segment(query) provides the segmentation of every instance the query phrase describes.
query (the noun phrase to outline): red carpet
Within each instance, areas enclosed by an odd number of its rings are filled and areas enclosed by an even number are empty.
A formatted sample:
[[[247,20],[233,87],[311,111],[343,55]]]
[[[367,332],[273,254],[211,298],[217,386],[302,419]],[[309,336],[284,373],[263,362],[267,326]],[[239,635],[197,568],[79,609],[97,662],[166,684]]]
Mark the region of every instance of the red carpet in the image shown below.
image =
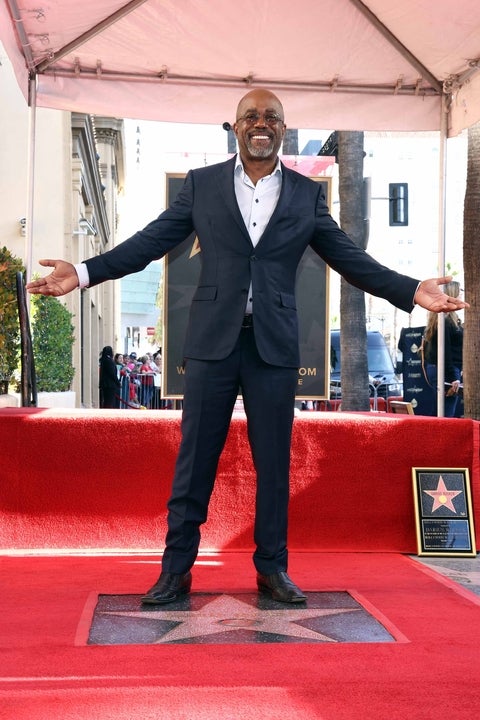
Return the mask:
[[[152,555],[134,555],[131,550],[156,551],[163,546],[165,510],[179,437],[179,414],[150,411],[50,411],[38,409],[0,410],[0,554],[1,581],[0,610],[0,719],[5,720],[274,720],[469,720],[477,715],[480,698],[480,609],[478,599],[399,553],[416,552],[411,467],[469,467],[471,475],[475,518],[480,523],[479,422],[367,414],[305,413],[295,420],[292,453],[292,495],[290,521],[291,575],[307,591],[349,591],[398,641],[393,643],[134,645],[85,645],[94,594],[142,594],[157,578],[159,563]],[[202,546],[216,551],[201,557],[194,574],[194,591],[236,593],[251,592],[255,586],[251,559],[254,480],[243,417],[234,418],[220,466],[209,518],[204,528]],[[80,556],[88,548],[119,548],[124,556]],[[22,557],[21,548],[36,554],[53,549],[67,553],[65,557]]]
[[[165,530],[165,511],[179,438],[180,413],[159,411],[40,410],[34,409],[0,409],[0,444],[2,491],[0,498],[0,549],[73,548],[102,548],[151,551],[162,549]],[[478,440],[479,422],[380,414],[303,413],[294,420],[289,545],[292,550],[416,552],[411,467],[469,467],[476,519],[480,523],[480,484]],[[243,417],[234,417],[222,457],[208,520],[202,530],[203,549],[251,550],[254,495],[254,476]]]
[[[0,717],[4,720],[174,720],[279,720],[353,720],[470,720],[478,714],[480,658],[478,650],[480,635],[480,599],[434,574],[410,558],[394,554],[292,553],[290,573],[307,590],[346,590],[363,599],[366,607],[398,638],[396,643],[221,645],[85,646],[82,622],[90,593],[142,593],[157,575],[159,562],[153,557],[2,557],[1,562],[1,626]],[[229,554],[202,558],[194,573],[194,591],[245,591],[253,589],[254,576],[249,553]]]

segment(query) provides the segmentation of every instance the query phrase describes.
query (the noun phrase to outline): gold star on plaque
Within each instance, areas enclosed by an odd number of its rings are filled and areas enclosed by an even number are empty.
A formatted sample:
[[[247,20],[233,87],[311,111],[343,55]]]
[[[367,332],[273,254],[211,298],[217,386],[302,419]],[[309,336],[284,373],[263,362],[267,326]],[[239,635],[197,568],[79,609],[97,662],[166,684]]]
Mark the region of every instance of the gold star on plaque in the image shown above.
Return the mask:
[[[436,490],[424,490],[425,493],[432,497],[434,501],[432,509],[432,513],[440,508],[446,507],[455,513],[457,512],[452,501],[457,495],[461,494],[461,491],[448,490],[442,477],[440,475]]]

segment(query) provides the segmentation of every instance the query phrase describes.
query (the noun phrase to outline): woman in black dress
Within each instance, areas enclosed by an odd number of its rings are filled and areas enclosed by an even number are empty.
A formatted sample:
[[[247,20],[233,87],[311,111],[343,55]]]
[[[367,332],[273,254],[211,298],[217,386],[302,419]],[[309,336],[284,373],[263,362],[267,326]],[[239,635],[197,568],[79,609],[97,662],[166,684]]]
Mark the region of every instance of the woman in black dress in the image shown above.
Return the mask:
[[[100,358],[99,377],[99,382],[100,408],[119,408],[119,402],[120,382],[116,365],[113,358],[113,349],[109,345],[103,348]]]

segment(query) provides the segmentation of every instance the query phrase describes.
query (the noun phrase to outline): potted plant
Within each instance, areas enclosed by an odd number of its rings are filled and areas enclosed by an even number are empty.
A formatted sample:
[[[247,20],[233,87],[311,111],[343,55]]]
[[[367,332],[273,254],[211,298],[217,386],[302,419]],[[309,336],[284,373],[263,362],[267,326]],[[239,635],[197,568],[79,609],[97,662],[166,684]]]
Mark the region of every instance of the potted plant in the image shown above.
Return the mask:
[[[25,272],[23,262],[12,254],[6,247],[1,247],[0,252],[0,394],[7,394],[10,381],[14,372],[18,368],[20,344],[20,332],[16,291],[16,272]]]

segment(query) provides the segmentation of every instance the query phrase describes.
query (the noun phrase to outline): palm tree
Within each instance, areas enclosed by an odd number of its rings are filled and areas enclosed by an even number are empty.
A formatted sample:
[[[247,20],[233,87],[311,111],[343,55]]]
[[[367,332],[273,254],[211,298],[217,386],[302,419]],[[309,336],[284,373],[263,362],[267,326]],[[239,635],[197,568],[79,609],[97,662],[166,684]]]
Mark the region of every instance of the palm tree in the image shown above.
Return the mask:
[[[341,362],[342,410],[362,411],[370,409],[369,394],[367,348],[365,297],[364,292],[349,284],[342,277],[340,289]],[[363,181],[364,133],[356,131],[337,131],[339,175],[340,224],[342,228],[358,246],[365,248],[367,241],[363,215]]]
[[[288,155],[298,155],[298,130],[296,129],[287,128],[285,132],[283,143],[283,154]]]
[[[467,176],[464,211],[463,262],[466,299],[470,304],[470,309],[465,312],[465,318],[463,348],[464,399],[464,415],[475,420],[480,420],[480,303],[479,232],[480,202],[480,122],[468,129],[468,153]]]

